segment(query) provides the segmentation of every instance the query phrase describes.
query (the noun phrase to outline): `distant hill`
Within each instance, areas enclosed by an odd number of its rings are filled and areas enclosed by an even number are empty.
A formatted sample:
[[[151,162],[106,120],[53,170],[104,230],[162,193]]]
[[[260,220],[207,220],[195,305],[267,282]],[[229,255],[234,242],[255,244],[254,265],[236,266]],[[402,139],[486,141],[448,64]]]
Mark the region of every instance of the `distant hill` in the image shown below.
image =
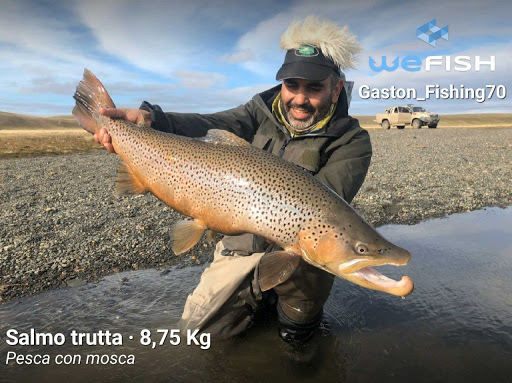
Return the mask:
[[[80,129],[75,119],[72,115],[64,116],[42,117],[4,112],[0,112],[0,130],[27,129],[44,129],[75,128]],[[441,114],[441,120],[438,126],[440,128],[512,128],[512,113],[489,113],[487,114],[449,114],[447,115]],[[369,116],[353,116],[359,120],[361,126],[365,128],[380,128],[380,126],[374,122],[375,115]]]
[[[74,128],[79,128],[75,119],[72,115],[66,116],[60,116],[44,117],[34,116],[4,112],[0,112],[0,129],[44,129],[67,128],[65,129]]]

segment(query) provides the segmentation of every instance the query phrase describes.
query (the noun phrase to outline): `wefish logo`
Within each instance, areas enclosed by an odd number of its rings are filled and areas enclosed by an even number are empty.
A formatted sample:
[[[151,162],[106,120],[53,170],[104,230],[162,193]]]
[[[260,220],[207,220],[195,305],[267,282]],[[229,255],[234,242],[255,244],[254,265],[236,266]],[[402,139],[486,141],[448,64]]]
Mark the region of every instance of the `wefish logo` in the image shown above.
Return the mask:
[[[471,56],[429,56],[425,58],[425,71],[430,72],[434,66],[444,66],[446,71],[450,71],[465,72],[473,70],[477,72],[480,71],[482,66],[489,66],[489,71],[495,71],[496,63],[495,56],[491,56],[487,61],[478,56],[471,57]],[[382,56],[380,66],[377,66],[375,61],[371,56],[369,59],[369,65],[371,69],[377,72],[384,70],[389,71],[393,71],[401,67],[403,70],[412,72],[421,70],[423,62],[419,56],[410,55],[406,56],[400,61],[400,57],[397,56],[392,62],[392,66],[388,66],[386,56]]]
[[[429,56],[425,58],[425,71],[430,71],[433,66],[444,66],[446,71],[456,71],[463,72],[473,70],[478,72],[483,65],[488,65],[491,71],[495,71],[495,56],[491,56],[489,60],[482,60],[480,56],[471,57],[469,56]],[[408,55],[402,58],[398,56],[391,61],[391,65],[388,65],[388,61],[387,56],[381,56],[380,67],[377,63],[370,55],[369,59],[369,65],[372,70],[376,72],[387,71],[394,71],[399,68],[411,72],[420,71],[422,67],[423,61],[421,57],[414,55]],[[426,42],[436,48],[436,41],[440,39],[448,40],[448,35],[449,25],[442,28],[437,27],[436,22],[436,18],[417,28],[416,37],[421,40]]]
[[[447,25],[442,28],[437,27],[436,23],[436,19],[433,19],[417,29],[417,38],[424,41],[434,47],[436,47],[436,41],[440,39],[448,40],[448,32],[449,26]]]
[[[416,88],[404,88],[395,86],[380,88],[364,84],[359,87],[359,96],[362,100],[371,99],[377,100],[384,99],[408,99],[422,102],[434,98],[440,100],[472,100],[481,103],[494,98],[500,100],[506,99],[508,89],[502,84],[486,84],[478,88],[466,87],[465,84],[444,86],[437,84],[425,84],[423,96]],[[446,72],[454,71],[461,72],[473,71],[478,73],[484,65],[492,72],[496,70],[496,56],[491,56],[487,59],[483,59],[479,56],[428,56],[423,58],[415,55],[408,55],[402,58],[396,56],[389,66],[386,56],[382,56],[380,66],[378,66],[373,58],[369,56],[369,66],[374,71],[379,72],[384,70],[390,72],[399,68],[412,72],[423,70],[429,72],[434,67],[444,67]],[[438,40],[448,40],[448,25],[442,28],[437,27],[435,18],[416,29],[416,37],[435,48]],[[405,75],[400,77],[407,78]]]

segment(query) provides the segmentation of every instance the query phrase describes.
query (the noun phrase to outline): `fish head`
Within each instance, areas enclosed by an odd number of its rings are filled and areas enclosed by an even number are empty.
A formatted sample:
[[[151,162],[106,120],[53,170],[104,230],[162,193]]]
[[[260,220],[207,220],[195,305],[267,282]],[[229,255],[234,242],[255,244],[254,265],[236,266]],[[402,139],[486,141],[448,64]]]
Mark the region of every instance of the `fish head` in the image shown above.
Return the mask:
[[[393,244],[380,235],[377,231],[357,214],[353,219],[342,222],[338,222],[334,219],[312,222],[299,233],[299,245],[303,258],[311,264],[340,277],[363,287],[386,292],[398,296],[404,296],[410,294],[413,290],[413,281],[405,275],[399,282],[385,276],[373,269],[374,266],[389,265],[400,266],[405,265],[409,262],[411,255],[407,250]]]

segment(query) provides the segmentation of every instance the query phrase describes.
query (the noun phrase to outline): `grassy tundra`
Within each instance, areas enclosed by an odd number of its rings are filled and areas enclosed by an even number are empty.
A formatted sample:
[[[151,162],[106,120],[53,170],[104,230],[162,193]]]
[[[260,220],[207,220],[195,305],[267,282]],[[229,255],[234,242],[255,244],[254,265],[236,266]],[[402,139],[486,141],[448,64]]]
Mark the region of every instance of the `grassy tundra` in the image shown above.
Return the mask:
[[[40,117],[0,112],[0,158],[45,155],[88,151],[102,148],[95,143],[90,135],[78,126],[73,116]],[[437,129],[468,128],[490,129],[497,128],[512,128],[512,114],[456,114],[452,115],[442,115]],[[379,125],[374,122],[375,116],[354,116],[360,120],[361,126],[367,129],[380,129]]]

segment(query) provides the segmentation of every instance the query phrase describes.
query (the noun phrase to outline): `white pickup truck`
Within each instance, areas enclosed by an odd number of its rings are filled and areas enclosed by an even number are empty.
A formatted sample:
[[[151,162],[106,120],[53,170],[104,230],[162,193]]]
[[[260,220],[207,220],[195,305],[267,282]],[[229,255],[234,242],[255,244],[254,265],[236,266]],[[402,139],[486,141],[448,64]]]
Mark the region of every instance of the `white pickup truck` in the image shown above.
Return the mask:
[[[395,126],[399,129],[404,129],[406,125],[410,125],[414,128],[419,129],[426,124],[430,128],[436,128],[441,116],[437,114],[431,113],[420,107],[409,105],[407,106],[396,106],[386,109],[384,113],[376,115],[376,121],[383,128],[388,130],[391,126]]]

